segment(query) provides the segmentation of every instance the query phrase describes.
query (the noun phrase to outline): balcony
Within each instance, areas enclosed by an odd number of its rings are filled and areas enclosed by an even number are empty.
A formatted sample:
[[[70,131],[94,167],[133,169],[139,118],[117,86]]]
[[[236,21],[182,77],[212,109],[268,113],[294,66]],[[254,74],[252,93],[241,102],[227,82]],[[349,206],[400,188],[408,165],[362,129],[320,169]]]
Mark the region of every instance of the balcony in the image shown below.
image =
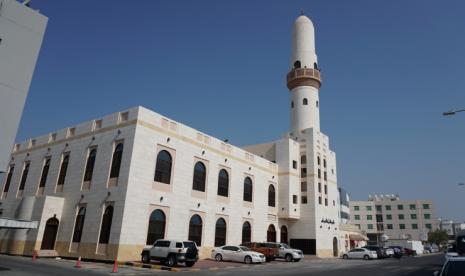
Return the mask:
[[[297,68],[299,69],[294,69],[287,74],[287,86],[289,90],[291,90],[297,87],[302,86],[310,86],[314,87],[318,89],[321,87],[322,80],[321,79],[321,74],[319,70],[308,68]]]

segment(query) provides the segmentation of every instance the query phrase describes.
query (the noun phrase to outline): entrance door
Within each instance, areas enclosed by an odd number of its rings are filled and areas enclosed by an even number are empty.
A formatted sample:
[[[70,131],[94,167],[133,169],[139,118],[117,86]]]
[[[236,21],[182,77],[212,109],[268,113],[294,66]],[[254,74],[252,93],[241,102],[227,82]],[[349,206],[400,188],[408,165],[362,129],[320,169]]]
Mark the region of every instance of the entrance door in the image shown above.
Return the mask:
[[[41,250],[53,250],[54,248],[57,234],[59,223],[58,219],[54,218],[51,218],[47,220],[41,245]]]
[[[333,240],[333,256],[336,257],[338,256],[338,241],[336,237],[334,237]]]

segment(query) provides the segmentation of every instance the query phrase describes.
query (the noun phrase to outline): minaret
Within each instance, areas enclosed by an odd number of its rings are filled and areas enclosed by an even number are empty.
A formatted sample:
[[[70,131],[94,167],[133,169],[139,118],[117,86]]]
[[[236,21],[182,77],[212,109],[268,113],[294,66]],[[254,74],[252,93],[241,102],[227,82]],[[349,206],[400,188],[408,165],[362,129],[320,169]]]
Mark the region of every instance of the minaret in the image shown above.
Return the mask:
[[[312,128],[317,131],[320,131],[319,110],[319,89],[321,85],[321,78],[316,55],[315,50],[314,28],[311,20],[302,13],[296,20],[293,27],[292,36],[292,51],[290,63],[291,70],[287,75],[287,86],[291,94],[291,132],[293,136],[298,136],[301,130]]]

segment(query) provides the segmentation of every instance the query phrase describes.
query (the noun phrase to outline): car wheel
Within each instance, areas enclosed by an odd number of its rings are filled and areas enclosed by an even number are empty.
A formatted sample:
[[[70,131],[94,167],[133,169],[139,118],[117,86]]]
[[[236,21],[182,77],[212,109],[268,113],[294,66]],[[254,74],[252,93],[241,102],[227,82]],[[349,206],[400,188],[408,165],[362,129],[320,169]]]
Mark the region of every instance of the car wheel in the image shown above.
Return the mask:
[[[252,262],[252,258],[250,256],[246,256],[244,259],[244,262],[247,264],[251,264]]]
[[[215,256],[215,260],[219,262],[222,261],[222,255],[220,254],[216,254]]]
[[[368,260],[371,258],[367,255],[364,255],[363,259]]]
[[[347,254],[344,254],[343,257],[343,259],[348,259],[349,258]]]
[[[174,255],[170,255],[169,257],[168,255],[168,259],[166,263],[168,265],[166,266],[172,267],[176,265],[176,260]]]
[[[150,261],[150,256],[148,252],[144,252],[141,257],[141,262],[144,263],[149,263]]]
[[[188,267],[190,267],[194,266],[195,262],[193,261],[186,261],[185,265]]]
[[[286,254],[285,257],[285,261],[288,262],[292,262],[293,260],[293,258],[291,254]]]

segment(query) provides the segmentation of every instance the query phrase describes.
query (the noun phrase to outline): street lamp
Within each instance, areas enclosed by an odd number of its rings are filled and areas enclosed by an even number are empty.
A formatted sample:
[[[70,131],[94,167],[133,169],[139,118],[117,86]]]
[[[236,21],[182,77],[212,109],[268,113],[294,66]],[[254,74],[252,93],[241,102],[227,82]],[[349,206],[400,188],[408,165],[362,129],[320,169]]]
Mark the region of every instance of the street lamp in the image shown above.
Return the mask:
[[[460,109],[458,110],[451,110],[444,112],[443,111],[443,116],[449,116],[454,115],[459,112],[464,112],[465,110],[465,109]]]

